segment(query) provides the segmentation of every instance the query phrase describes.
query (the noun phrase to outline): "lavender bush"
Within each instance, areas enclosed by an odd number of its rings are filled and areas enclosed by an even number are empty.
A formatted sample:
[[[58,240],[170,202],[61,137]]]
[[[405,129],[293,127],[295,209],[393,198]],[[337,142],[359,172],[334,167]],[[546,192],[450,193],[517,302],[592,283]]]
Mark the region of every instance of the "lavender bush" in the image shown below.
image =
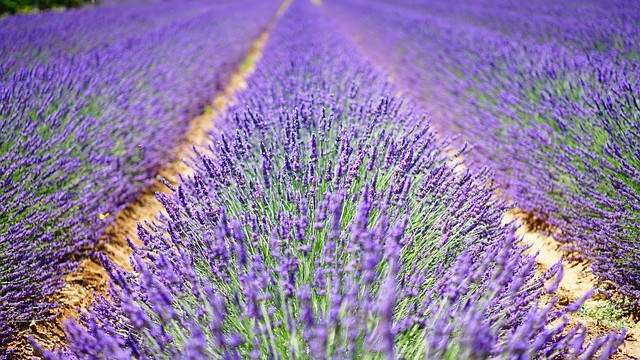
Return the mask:
[[[621,342],[623,334],[610,334],[587,343],[583,326],[569,327],[563,315],[580,307],[580,301],[565,310],[554,309],[557,299],[552,295],[562,274],[557,267],[537,278],[533,256],[525,256],[510,228],[499,225],[505,206],[493,198],[487,172],[453,171],[427,123],[391,95],[396,92],[335,29],[335,25],[307,1],[297,1],[278,24],[250,82],[219,127],[213,158],[203,153],[193,159],[194,176],[183,181],[170,196],[158,195],[168,214],[160,223],[138,228],[144,247],[136,249],[132,261],[136,273],[123,272],[103,257],[113,279],[110,300],[103,298],[77,322],[68,323],[69,348],[53,352],[43,350],[48,359],[357,358],[577,358],[609,357]]]
[[[368,40],[361,42],[380,62],[392,68],[393,75],[414,99],[424,102],[433,111],[435,126],[449,133],[461,133],[462,139],[476,146],[469,156],[470,166],[490,166],[496,170],[496,179],[506,197],[515,201],[516,205],[563,230],[559,239],[591,261],[594,272],[621,292],[637,300],[640,296],[640,272],[636,269],[640,256],[640,166],[638,149],[640,120],[639,51],[640,8],[634,3],[613,1],[555,2],[541,0],[526,3],[504,0],[499,1],[425,2],[405,0],[397,2],[330,2],[333,14],[355,35]]]
[[[46,319],[53,304],[43,300],[62,286],[62,279],[97,242],[104,228],[112,222],[113,216],[101,219],[100,215],[117,213],[147,185],[187,129],[190,118],[205,111],[205,106],[221,88],[275,11],[277,2],[240,2],[175,1],[94,8],[69,12],[0,18],[0,225],[0,349],[13,339],[12,334],[17,324]]]

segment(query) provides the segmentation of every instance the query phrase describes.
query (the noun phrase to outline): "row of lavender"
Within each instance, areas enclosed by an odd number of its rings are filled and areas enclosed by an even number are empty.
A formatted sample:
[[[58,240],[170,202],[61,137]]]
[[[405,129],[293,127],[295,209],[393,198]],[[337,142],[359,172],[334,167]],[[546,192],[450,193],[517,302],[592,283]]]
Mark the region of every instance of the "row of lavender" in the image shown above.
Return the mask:
[[[396,2],[332,2],[333,12],[354,35],[367,40],[362,43],[381,63],[392,67],[392,74],[414,98],[424,102],[434,115],[436,126],[452,133],[461,133],[462,139],[476,146],[470,161],[496,169],[496,178],[505,194],[521,208],[563,230],[560,238],[591,261],[595,273],[626,295],[640,299],[640,192],[640,6],[636,3],[614,1],[559,3],[543,0],[526,3],[508,0],[495,1],[428,2],[405,0]]]
[[[195,174],[175,188],[171,196],[159,195],[168,215],[155,229],[138,228],[145,247],[135,249],[132,261],[136,274],[121,271],[104,259],[113,281],[109,299],[101,299],[90,312],[68,326],[69,346],[55,354],[42,349],[48,359],[92,359],[397,358],[461,359],[468,358],[577,358],[610,357],[624,337],[613,333],[588,343],[584,326],[569,326],[563,315],[580,307],[578,302],[561,311],[553,308],[557,301],[553,294],[562,275],[558,267],[536,277],[534,257],[524,255],[509,227],[500,225],[505,206],[493,198],[487,172],[456,172],[448,166],[440,144],[424,118],[390,95],[396,92],[335,28],[333,23],[308,1],[296,1],[275,28],[256,71],[219,127],[212,158],[203,154],[192,160]]]
[[[278,2],[242,2],[175,1],[100,7],[66,12],[7,17],[0,21],[0,349],[10,341],[17,326],[45,319],[53,304],[43,300],[62,286],[62,279],[97,242],[104,228],[112,222],[113,216],[101,219],[105,214],[116,213],[145,187],[186,130],[192,117],[203,112],[216,91],[220,90],[275,11]]]

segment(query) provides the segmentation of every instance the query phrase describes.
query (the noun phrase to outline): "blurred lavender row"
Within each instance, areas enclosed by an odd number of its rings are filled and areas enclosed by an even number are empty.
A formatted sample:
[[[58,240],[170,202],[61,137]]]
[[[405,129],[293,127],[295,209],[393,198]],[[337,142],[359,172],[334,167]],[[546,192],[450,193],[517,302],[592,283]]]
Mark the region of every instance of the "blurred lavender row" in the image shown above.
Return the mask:
[[[562,310],[555,309],[557,298],[553,296],[562,274],[558,266],[536,277],[534,257],[525,255],[510,227],[500,225],[506,206],[494,198],[487,171],[454,171],[424,116],[393,96],[396,92],[337,29],[336,24],[308,1],[296,1],[277,25],[247,86],[218,126],[212,158],[203,153],[192,160],[196,173],[167,195],[158,195],[168,216],[150,229],[138,227],[144,247],[136,249],[132,258],[135,274],[120,270],[103,257],[112,279],[110,299],[103,298],[77,322],[68,323],[69,346],[54,353],[43,350],[47,359],[172,359],[385,358],[472,359],[495,358],[609,358],[623,339],[623,334],[610,334],[587,342],[583,325],[568,325],[567,314],[578,309],[582,300]]]
[[[466,141],[475,147],[467,159],[472,166],[489,166],[496,170],[496,178],[506,198],[513,200],[517,206],[562,230],[556,236],[580,257],[586,257],[606,287],[615,287],[634,302],[640,299],[640,171],[640,9],[639,3],[613,0],[556,2],[540,0],[526,2],[506,0],[492,1],[368,1],[329,1],[334,16],[378,63],[389,69],[390,74],[412,98],[424,104],[433,114],[435,126],[448,134],[461,134],[461,143]]]
[[[112,223],[115,214],[137,195],[153,178],[160,165],[168,159],[169,153],[183,137],[191,118],[205,111],[205,107],[223,87],[276,10],[278,1],[198,1],[153,2],[81,9],[67,12],[12,16],[0,19],[0,227],[0,349],[10,341],[16,326],[46,319],[53,304],[43,300],[62,286],[62,278],[94,247],[105,227]]]

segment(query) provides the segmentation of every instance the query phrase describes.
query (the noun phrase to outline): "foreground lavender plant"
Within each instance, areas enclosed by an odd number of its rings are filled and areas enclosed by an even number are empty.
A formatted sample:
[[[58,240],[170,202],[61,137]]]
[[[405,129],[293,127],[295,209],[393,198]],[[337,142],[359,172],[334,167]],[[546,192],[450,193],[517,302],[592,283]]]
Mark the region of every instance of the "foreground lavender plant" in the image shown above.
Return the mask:
[[[62,279],[96,244],[105,227],[112,223],[115,214],[138,195],[149,182],[188,128],[191,116],[202,113],[206,104],[222,87],[275,10],[277,2],[263,2],[247,12],[249,1],[212,4],[208,1],[166,2],[100,7],[69,12],[0,18],[0,197],[0,359],[5,355],[4,346],[11,341],[15,326],[46,320],[54,304],[45,302],[46,298],[62,286]],[[238,27],[239,16],[246,20]]]
[[[277,26],[255,73],[222,124],[215,148],[215,160],[203,154],[194,159],[195,175],[181,183],[172,196],[159,195],[167,214],[162,223],[138,228],[144,247],[136,250],[132,260],[136,273],[131,275],[114,267],[103,257],[112,277],[111,301],[103,298],[78,322],[69,323],[69,347],[56,353],[46,352],[46,358],[126,359],[285,358],[552,358],[561,355],[571,358],[609,357],[621,342],[623,334],[611,334],[587,344],[583,326],[568,327],[564,310],[554,310],[555,298],[545,294],[554,292],[561,275],[556,268],[536,278],[533,257],[524,255],[510,229],[499,225],[504,206],[494,200],[486,173],[456,172],[449,167],[427,124],[389,94],[395,92],[334,29],[334,25],[308,2],[296,2]],[[581,304],[576,302],[568,311],[575,311]]]
[[[640,273],[637,266],[640,259],[640,166],[638,150],[640,121],[640,48],[640,8],[638,4],[614,0],[559,3],[543,0],[524,3],[510,0],[449,2],[445,1],[425,2],[410,0],[374,3],[355,0],[329,3],[335,16],[353,33],[368,41],[361,43],[382,63],[393,69],[394,76],[414,99],[424,102],[435,115],[437,127],[452,133],[460,133],[463,139],[474,145],[468,164],[492,167],[505,196],[515,201],[517,206],[563,231],[557,237],[591,261],[593,272],[636,302],[640,297]]]

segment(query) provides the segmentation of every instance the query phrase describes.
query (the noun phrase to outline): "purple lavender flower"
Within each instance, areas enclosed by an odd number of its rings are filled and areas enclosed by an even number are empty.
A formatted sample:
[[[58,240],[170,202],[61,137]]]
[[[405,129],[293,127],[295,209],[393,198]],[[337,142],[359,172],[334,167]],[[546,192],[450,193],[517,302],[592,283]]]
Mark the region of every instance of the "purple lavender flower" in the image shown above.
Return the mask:
[[[202,154],[193,160],[197,176],[183,181],[164,204],[171,215],[137,257],[144,257],[139,276],[131,276],[129,286],[112,288],[113,303],[91,309],[80,321],[69,326],[69,348],[47,357],[108,358],[136,352],[139,358],[177,358],[200,355],[212,358],[366,358],[465,358],[479,353],[494,357],[514,358],[523,354],[540,358],[601,350],[607,354],[621,344],[623,334],[610,334],[587,344],[582,343],[579,329],[556,320],[567,314],[539,302],[548,295],[545,282],[557,274],[557,268],[538,278],[533,257],[524,255],[511,227],[500,225],[506,206],[493,197],[489,171],[455,171],[428,127],[407,103],[389,95],[397,92],[354,48],[317,6],[295,1],[274,29],[255,73],[219,125],[214,159]],[[238,152],[220,139],[243,130],[246,150]],[[315,184],[301,180],[300,170],[317,163]],[[376,163],[367,170],[360,157],[373,147],[380,156],[368,158]],[[223,260],[212,257],[212,245],[229,253]],[[235,172],[211,171],[233,163]],[[212,258],[223,271],[211,271]],[[194,217],[196,209],[211,216]],[[152,321],[140,320],[142,311]],[[99,330],[101,338],[89,336]],[[268,162],[265,174],[260,167]]]

